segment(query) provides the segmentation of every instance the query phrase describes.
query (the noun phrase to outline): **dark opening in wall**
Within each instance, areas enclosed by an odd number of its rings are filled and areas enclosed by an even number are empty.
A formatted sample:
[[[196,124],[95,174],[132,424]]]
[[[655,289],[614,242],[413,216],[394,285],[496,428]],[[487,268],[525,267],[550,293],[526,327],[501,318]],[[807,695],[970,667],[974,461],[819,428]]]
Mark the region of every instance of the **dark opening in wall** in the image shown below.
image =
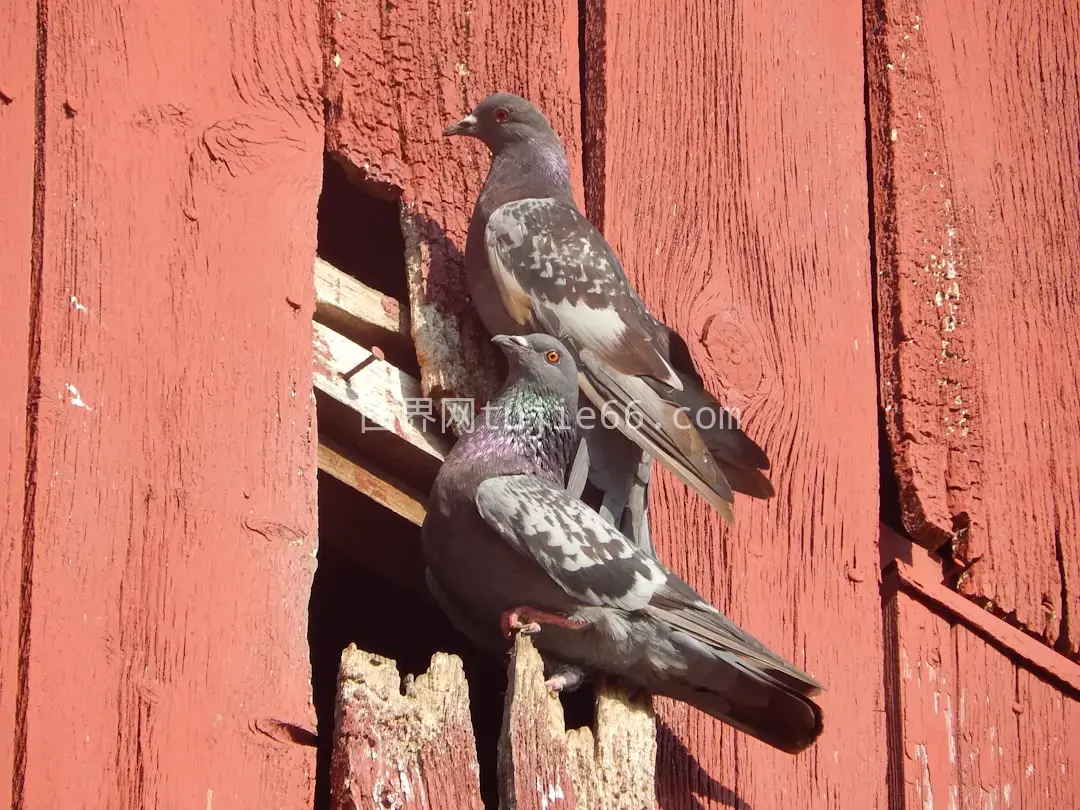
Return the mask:
[[[400,301],[406,301],[405,245],[400,226],[400,194],[393,189],[366,181],[357,169],[344,166],[334,155],[326,154],[324,158],[323,186],[318,206],[318,255],[363,283]]]

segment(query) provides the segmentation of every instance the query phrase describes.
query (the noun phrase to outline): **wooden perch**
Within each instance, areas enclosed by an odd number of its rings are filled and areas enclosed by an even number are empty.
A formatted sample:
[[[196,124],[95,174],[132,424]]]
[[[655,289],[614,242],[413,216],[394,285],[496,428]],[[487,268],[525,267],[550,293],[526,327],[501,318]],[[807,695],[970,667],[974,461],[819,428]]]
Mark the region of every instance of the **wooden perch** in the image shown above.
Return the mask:
[[[348,450],[328,440],[321,440],[318,449],[318,468],[340,481],[366,495],[388,509],[416,525],[421,526],[426,515],[426,507],[423,497],[406,485],[357,457]]]
[[[414,357],[407,309],[397,300],[371,288],[322,259],[317,258],[315,262],[316,320],[349,339],[368,347],[379,347],[392,362],[405,366],[406,359]]]
[[[434,654],[428,672],[407,683],[404,696],[401,692],[401,681],[395,662],[350,646],[343,651],[337,686],[333,748],[331,764],[331,806],[336,810],[367,810],[371,808],[393,808],[397,810],[482,810],[474,737],[469,712],[468,688],[460,658],[442,653]]]
[[[467,685],[459,658],[437,652],[427,673],[406,682],[404,696],[395,662],[350,646],[343,652],[338,680],[331,772],[332,810],[357,810],[370,807],[421,810],[482,808]],[[542,659],[527,637],[520,636],[512,650],[499,756],[500,810],[654,810],[655,722],[649,700],[631,701],[619,689],[598,689],[595,727],[566,731],[560,699],[545,687]]]
[[[499,754],[500,810],[555,810],[566,807],[581,810],[652,810],[655,806],[656,731],[650,700],[631,701],[623,690],[603,686],[597,690],[595,734],[589,727],[566,731],[560,699],[544,685],[544,670],[540,655],[526,636],[517,636],[512,654]]]
[[[374,430],[383,429],[391,432],[432,457],[442,461],[450,445],[438,431],[440,424],[440,411],[433,407],[430,420],[424,412],[409,413],[409,401],[423,401],[423,396],[416,380],[368,350],[322,324],[314,323],[314,384],[317,389],[360,414]]]

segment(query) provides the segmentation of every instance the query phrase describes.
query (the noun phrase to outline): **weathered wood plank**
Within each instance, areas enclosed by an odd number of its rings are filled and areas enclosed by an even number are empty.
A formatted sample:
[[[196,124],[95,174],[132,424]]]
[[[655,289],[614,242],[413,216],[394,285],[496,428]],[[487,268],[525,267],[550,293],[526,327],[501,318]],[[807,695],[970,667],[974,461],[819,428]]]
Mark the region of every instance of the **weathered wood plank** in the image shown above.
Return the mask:
[[[944,614],[966,623],[971,630],[1010,654],[1024,661],[1064,687],[1080,694],[1080,665],[1053,651],[1028,634],[1008,624],[990,612],[981,608],[945,586],[928,579],[912,566],[895,561],[895,575],[898,585]]]
[[[406,683],[404,695],[395,661],[358,650],[352,643],[343,651],[338,679],[331,775],[331,803],[334,810],[363,810],[374,807],[426,810],[482,810],[474,738],[469,711],[468,688],[460,658],[437,652],[427,672]]]
[[[318,4],[197,0],[173,11],[145,3],[62,0],[38,6],[47,11],[45,81],[41,305],[33,336],[41,353],[30,384],[38,393],[27,536],[33,564],[26,696],[24,808],[55,806],[58,796],[89,809],[152,807],[309,807],[314,783],[314,750],[261,732],[276,722],[312,727],[307,605],[314,566],[316,446],[311,399],[312,260],[323,141]]]
[[[595,726],[566,731],[561,700],[544,686],[544,667],[540,655],[526,636],[518,636],[512,649],[499,753],[500,807],[522,810],[543,810],[563,808],[581,810],[652,810],[655,804],[656,733],[651,701],[630,700],[622,690],[604,686],[597,689]]]
[[[432,3],[415,0],[391,3],[350,3],[333,0],[325,7],[331,33],[327,55],[328,94],[331,102],[327,144],[376,185],[401,191],[402,226],[406,241],[412,328],[424,391],[435,396],[463,396],[486,400],[497,388],[495,355],[469,304],[461,273],[466,225],[488,164],[482,146],[443,139],[441,129],[464,116],[472,105],[497,88],[518,92],[543,105],[567,143],[576,184],[580,188],[580,102],[578,62],[578,5],[576,0],[531,0],[510,4],[487,0]],[[528,47],[522,47],[521,33],[527,31]]]
[[[1021,773],[1018,789],[1013,795],[1013,807],[1030,808],[1063,808],[1075,804],[1080,788],[1080,756],[1077,752],[1076,740],[1080,738],[1080,695],[1067,696],[1053,684],[1045,682],[1024,668],[1017,668],[1017,698],[1013,709],[1017,715],[1020,744],[1019,764]]]
[[[344,448],[334,447],[322,440],[318,447],[318,468],[340,481],[374,500],[417,526],[422,526],[426,513],[424,499],[410,488],[362,460],[348,457]]]
[[[315,265],[316,320],[346,337],[370,347],[377,347],[395,363],[402,364],[401,358],[412,354],[411,338],[408,313],[398,301],[366,285],[322,259],[316,258]]]
[[[1079,755],[1068,740],[1080,732],[1080,689],[1053,676],[1044,668],[1036,669],[996,634],[985,634],[985,624],[959,614],[929,597],[946,593],[966,605],[971,603],[941,586],[931,594],[915,591],[893,571],[886,577],[886,681],[889,694],[890,788],[893,810],[922,810],[933,805],[954,808],[1003,808],[1068,806],[1076,794]],[[1048,656],[1057,656],[1065,666],[1076,666],[1059,655],[1043,648]],[[989,622],[1004,623],[986,612]],[[1024,637],[1029,644],[1039,644],[1029,637]]]
[[[959,805],[965,808],[1014,807],[1021,779],[1019,762],[1020,750],[1017,721],[1013,708],[1016,698],[1016,668],[1010,659],[972,633],[958,627],[956,634],[956,658],[959,666],[958,757],[960,772]]]
[[[0,12],[0,64],[4,65],[0,82],[0,177],[4,188],[0,196],[0,312],[0,428],[0,807],[12,806],[13,769],[21,771],[23,760],[16,761],[17,739],[26,729],[17,713],[20,647],[27,639],[20,631],[21,582],[23,577],[24,501],[26,496],[28,371],[31,355],[29,340],[33,280],[39,267],[34,261],[33,228],[35,201],[34,171],[37,140],[35,122],[36,86],[37,4],[28,0],[12,0]]]
[[[1080,407],[1080,289],[1074,269],[1080,262],[1080,155],[1075,138],[1080,124],[1080,63],[1075,43],[1080,37],[1080,11],[1073,3],[1009,3],[991,6],[969,0],[867,0],[866,11],[881,350],[881,390],[889,415],[887,426],[901,493],[905,524],[914,537],[932,547],[953,538],[955,551],[970,567],[959,584],[964,593],[991,602],[995,610],[1075,654],[1080,650],[1080,447],[1074,415]]]
[[[364,418],[366,429],[389,431],[428,455],[441,460],[448,450],[449,444],[439,432],[441,411],[432,404],[429,412],[424,397],[416,380],[375,355],[370,351],[321,324],[314,323],[314,361],[313,375],[315,387],[339,402],[351,408]]]
[[[886,616],[886,678],[889,736],[889,781],[893,810],[917,810],[935,805],[959,809],[960,766],[959,667],[953,625],[902,591],[894,590],[884,605]]]
[[[770,454],[778,496],[768,503],[741,499],[738,528],[725,529],[701,501],[664,472],[653,489],[654,536],[663,559],[763,641],[806,668],[824,683],[825,734],[812,752],[793,760],[685,708],[662,701],[658,710],[674,733],[662,735],[658,795],[665,808],[752,806],[756,810],[811,803],[816,807],[882,808],[886,799],[883,778],[851,779],[853,772],[885,774],[882,679],[866,674],[881,672],[881,610],[875,578],[878,513],[877,415],[869,266],[861,14],[857,4],[782,2],[620,4],[590,0],[586,22],[587,86],[587,193],[590,214],[603,228],[647,304],[686,338],[710,388],[738,410],[748,431]]]

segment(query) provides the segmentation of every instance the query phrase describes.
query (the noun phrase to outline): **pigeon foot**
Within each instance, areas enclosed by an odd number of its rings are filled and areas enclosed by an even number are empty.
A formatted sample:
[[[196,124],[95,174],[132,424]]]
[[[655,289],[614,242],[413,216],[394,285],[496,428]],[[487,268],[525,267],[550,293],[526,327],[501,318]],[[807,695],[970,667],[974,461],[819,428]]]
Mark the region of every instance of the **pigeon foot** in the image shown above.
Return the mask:
[[[577,688],[584,681],[584,676],[580,669],[568,669],[559,672],[546,679],[544,683],[546,687],[554,692],[571,691]]]
[[[570,618],[562,615],[543,611],[525,606],[521,606],[507,611],[502,614],[500,621],[502,632],[506,638],[510,638],[516,633],[530,635],[539,633],[543,624],[571,629],[580,629],[588,625],[588,622]]]

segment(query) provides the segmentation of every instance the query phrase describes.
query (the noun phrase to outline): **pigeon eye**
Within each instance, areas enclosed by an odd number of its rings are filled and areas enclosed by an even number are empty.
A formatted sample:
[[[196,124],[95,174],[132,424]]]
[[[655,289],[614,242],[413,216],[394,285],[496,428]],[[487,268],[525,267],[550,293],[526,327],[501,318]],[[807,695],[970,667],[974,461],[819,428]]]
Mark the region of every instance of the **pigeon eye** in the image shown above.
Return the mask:
[[[545,358],[548,363],[554,365],[558,363],[560,359],[560,353],[556,350],[550,350],[545,353]]]
[[[495,121],[500,124],[504,123],[509,119],[510,113],[506,108],[499,107],[494,110],[493,115]]]

